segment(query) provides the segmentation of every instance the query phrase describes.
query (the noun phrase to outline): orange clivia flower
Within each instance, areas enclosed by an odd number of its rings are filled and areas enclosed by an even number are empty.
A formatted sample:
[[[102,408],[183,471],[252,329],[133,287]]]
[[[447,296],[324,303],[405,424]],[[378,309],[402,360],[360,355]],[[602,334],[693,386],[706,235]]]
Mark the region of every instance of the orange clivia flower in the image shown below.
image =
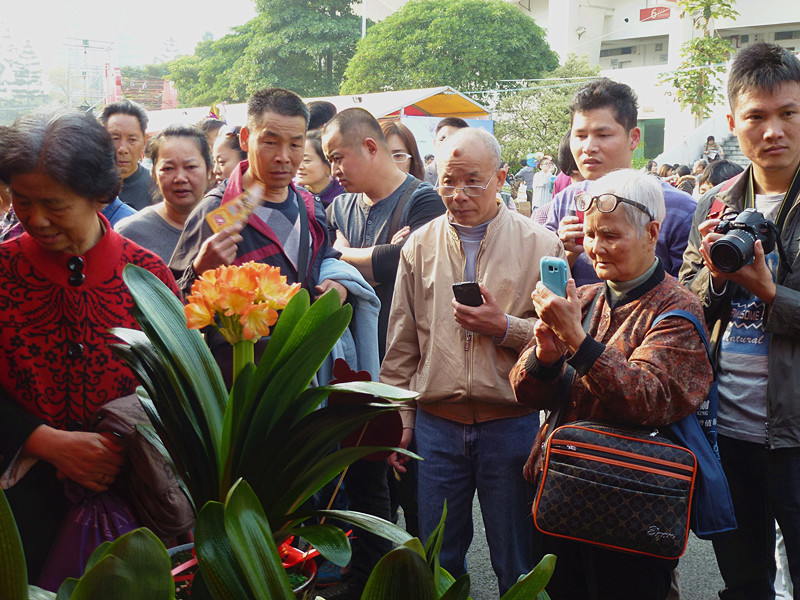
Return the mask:
[[[204,272],[193,284],[185,309],[188,327],[197,329],[213,324],[228,341],[233,344],[245,340],[255,340],[269,334],[270,328],[276,323],[279,310],[283,309],[291,298],[300,288],[300,284],[286,285],[286,276],[281,276],[279,268],[259,263],[250,262],[240,266],[231,265]]]
[[[262,303],[258,304],[253,304],[246,308],[240,319],[243,336],[248,339],[256,339],[269,335],[270,327],[276,323],[278,318],[278,312],[267,303]]]
[[[214,314],[204,302],[196,297],[193,302],[186,304],[184,308],[188,328],[193,329],[200,329],[214,323]]]

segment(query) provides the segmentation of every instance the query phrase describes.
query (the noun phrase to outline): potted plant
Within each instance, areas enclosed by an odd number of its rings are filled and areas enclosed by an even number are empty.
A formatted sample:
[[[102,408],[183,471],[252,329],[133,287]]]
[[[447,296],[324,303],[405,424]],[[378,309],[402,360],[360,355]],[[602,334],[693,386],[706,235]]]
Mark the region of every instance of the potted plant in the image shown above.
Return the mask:
[[[129,264],[122,273],[134,299],[134,314],[142,330],[114,329],[114,333],[125,343],[115,347],[143,384],[138,393],[153,426],[140,428],[174,466],[198,515],[196,538],[204,528],[208,502],[224,503],[237,480],[245,479],[262,506],[276,544],[299,534],[336,565],[345,566],[351,557],[349,543],[342,529],[328,523],[310,523],[311,519],[331,517],[348,522],[401,544],[411,538],[405,531],[377,517],[349,511],[303,511],[303,504],[351,463],[384,447],[336,447],[343,438],[379,415],[397,411],[399,404],[382,402],[318,408],[330,392],[368,395],[395,401],[413,400],[416,394],[379,383],[362,381],[309,387],[316,372],[350,322],[351,306],[340,306],[335,294],[328,293],[312,304],[306,291],[286,284],[276,268],[252,264],[239,267],[225,267],[207,273],[196,282],[186,309],[162,282],[145,270]],[[228,392],[215,361],[198,330],[188,328],[187,319],[196,328],[213,322],[234,346],[234,384]],[[200,580],[217,581],[220,575],[213,570],[221,562],[202,559],[203,546],[197,538]],[[267,347],[257,366],[253,363],[253,340],[267,333],[274,324]]]

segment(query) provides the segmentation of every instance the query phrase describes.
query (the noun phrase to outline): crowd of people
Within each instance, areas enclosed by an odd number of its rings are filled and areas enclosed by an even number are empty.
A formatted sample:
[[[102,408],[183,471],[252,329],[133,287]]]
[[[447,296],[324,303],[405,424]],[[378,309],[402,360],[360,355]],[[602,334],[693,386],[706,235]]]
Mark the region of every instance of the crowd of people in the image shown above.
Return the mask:
[[[0,230],[0,480],[20,529],[31,583],[80,574],[53,571],[54,547],[69,507],[92,493],[124,493],[115,485],[127,459],[120,441],[95,429],[99,408],[135,392],[136,377],[110,350],[113,327],[137,327],[121,271],[130,262],[153,272],[181,299],[201,273],[219,266],[257,261],[279,267],[289,283],[300,283],[315,298],[331,290],[354,307],[352,346],[345,355],[352,368],[420,395],[401,409],[404,430],[398,445],[420,454],[421,463],[395,452],[385,461],[359,461],[347,471],[342,494],[350,508],[392,520],[402,506],[408,532],[427,540],[448,505],[440,563],[456,578],[467,571],[466,554],[473,537],[472,501],[478,495],[499,593],[504,593],[547,552],[559,557],[548,591],[553,600],[680,598],[676,560],[624,553],[540,533],[530,518],[543,442],[554,423],[540,424],[540,411],[558,411],[561,423],[590,419],[643,428],[663,427],[697,411],[716,377],[719,389],[719,449],[739,526],[712,539],[727,599],[774,599],[776,521],[785,547],[787,585],[800,581],[800,407],[793,366],[800,324],[800,60],[779,46],[759,43],[742,50],[731,64],[728,125],[751,164],[745,171],[727,160],[712,138],[694,166],[648,164],[644,171],[632,169],[634,151],[641,141],[635,90],[602,77],[578,88],[570,104],[571,125],[555,156],[543,155],[517,173],[534,211],[528,219],[501,193],[512,178],[495,136],[456,117],[444,118],[435,130],[435,154],[422,160],[412,133],[401,122],[379,122],[364,108],[337,109],[327,102],[306,103],[292,91],[267,87],[248,100],[246,124],[234,127],[212,118],[196,126],[172,125],[148,137],[148,115],[141,106],[126,100],[107,105],[97,118],[70,110],[37,111],[0,130],[0,190],[5,211]],[[712,248],[724,234],[719,228],[750,208],[775,225],[775,245],[760,237],[737,269],[724,269],[712,262]],[[327,572],[331,586],[317,592],[327,600],[360,598],[371,569],[392,546],[381,538],[357,531],[349,570]],[[263,189],[261,201],[248,218],[215,232],[205,217],[250,189]],[[563,297],[541,284],[540,258],[563,257],[572,273]],[[205,337],[228,382],[233,362],[230,345],[210,329]],[[713,368],[698,330],[686,318],[657,316],[678,308],[707,323],[713,350]],[[476,282],[477,302],[457,301],[453,285]],[[573,372],[567,391],[558,382]]]
[[[546,206],[566,187],[584,179],[575,165],[569,146],[570,130],[565,136],[557,158],[538,153],[529,158],[520,160],[521,167],[514,176],[509,175],[508,179],[512,187],[512,198],[524,200],[517,194],[521,184],[525,184],[526,199],[530,204],[533,219],[541,219],[550,209]],[[722,182],[742,172],[744,168],[732,161],[725,159],[721,147],[712,159],[700,158],[690,166],[683,164],[663,164],[659,166],[655,160],[648,160],[643,168],[644,172],[654,175],[678,189],[692,195],[695,200],[699,200],[708,190]],[[705,144],[702,156],[708,157]],[[714,137],[709,135],[709,143],[714,142]]]

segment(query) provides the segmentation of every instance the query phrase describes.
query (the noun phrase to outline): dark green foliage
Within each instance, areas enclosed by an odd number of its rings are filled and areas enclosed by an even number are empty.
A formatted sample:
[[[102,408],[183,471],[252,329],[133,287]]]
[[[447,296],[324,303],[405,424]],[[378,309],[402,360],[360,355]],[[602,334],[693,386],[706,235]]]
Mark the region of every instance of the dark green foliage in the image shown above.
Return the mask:
[[[341,93],[348,94],[431,87],[447,84],[461,91],[475,91],[497,87],[499,80],[537,77],[558,65],[557,57],[545,41],[544,32],[536,23],[510,4],[501,0],[411,0],[400,10],[369,29],[366,37],[358,43],[356,52],[345,70]]]
[[[361,19],[352,12],[351,3],[341,0],[259,0],[256,4],[260,14],[221,39],[199,42],[193,55],[181,57],[169,64],[170,76],[178,87],[181,106],[194,106],[223,101],[244,102],[254,92],[269,86],[286,87],[305,97],[335,95],[345,67],[353,53],[361,31]]]

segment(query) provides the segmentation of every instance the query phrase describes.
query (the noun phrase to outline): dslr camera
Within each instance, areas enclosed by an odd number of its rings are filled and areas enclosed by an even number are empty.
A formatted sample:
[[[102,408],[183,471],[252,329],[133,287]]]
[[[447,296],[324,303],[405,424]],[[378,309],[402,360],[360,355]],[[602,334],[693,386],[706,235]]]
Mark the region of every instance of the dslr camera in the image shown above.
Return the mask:
[[[728,273],[736,272],[741,268],[752,263],[754,259],[754,245],[757,240],[761,240],[765,254],[772,252],[776,246],[777,234],[777,229],[774,223],[768,220],[754,208],[747,208],[741,212],[732,220],[723,218],[716,227],[715,232],[725,234],[711,246],[710,257],[714,265],[721,271]]]

